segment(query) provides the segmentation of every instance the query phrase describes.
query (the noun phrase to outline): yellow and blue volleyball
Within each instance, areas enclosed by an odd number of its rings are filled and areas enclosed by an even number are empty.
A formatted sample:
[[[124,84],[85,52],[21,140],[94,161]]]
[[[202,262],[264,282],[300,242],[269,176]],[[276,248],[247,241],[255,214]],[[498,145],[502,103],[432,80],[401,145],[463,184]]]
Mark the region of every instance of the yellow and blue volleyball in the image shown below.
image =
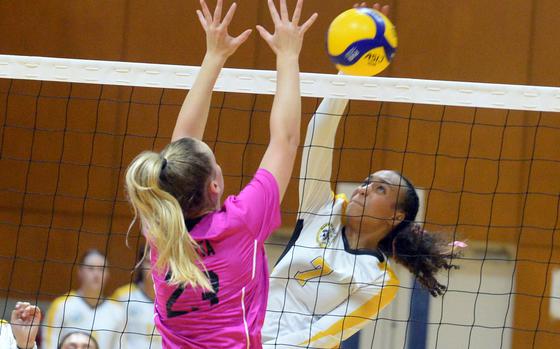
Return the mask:
[[[336,65],[337,69],[348,75],[372,76],[378,74],[388,66],[394,57],[397,46],[397,36],[395,27],[387,17],[380,12],[371,8],[361,7],[347,10],[335,18],[329,27],[326,40],[327,52],[332,62]]]

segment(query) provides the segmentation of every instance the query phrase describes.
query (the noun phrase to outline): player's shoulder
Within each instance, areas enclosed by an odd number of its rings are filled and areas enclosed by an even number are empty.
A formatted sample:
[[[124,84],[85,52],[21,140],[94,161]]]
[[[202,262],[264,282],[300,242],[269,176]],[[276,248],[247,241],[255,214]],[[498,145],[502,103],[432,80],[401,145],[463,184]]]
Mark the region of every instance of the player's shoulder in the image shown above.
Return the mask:
[[[342,216],[344,216],[348,202],[347,196],[343,193],[339,194],[335,194],[334,192],[331,192],[331,196],[329,200],[324,203],[314,214],[309,215],[306,220],[310,220],[327,221],[333,224],[331,225],[336,225],[336,221],[340,223]]]
[[[342,193],[340,193],[335,195],[334,194],[334,198],[335,202],[346,203],[348,203],[348,199],[346,194]]]
[[[329,197],[326,201],[316,208],[315,212],[306,215],[304,220],[309,220],[315,218],[320,219],[326,215],[328,217],[333,214],[336,215],[345,212],[346,206],[348,202],[347,196],[343,193],[339,194],[335,194],[332,190]]]
[[[352,251],[351,254],[353,254],[355,258],[353,263],[354,267],[352,268],[355,279],[369,284],[377,284],[381,280],[387,279],[389,274],[392,273],[392,269],[388,263],[386,258],[380,251],[369,251],[362,250],[358,251]]]
[[[347,206],[349,202],[349,200],[346,195],[347,194],[341,193],[334,195],[334,207],[337,212],[341,214],[345,214]]]
[[[50,311],[54,311],[61,310],[65,305],[72,304],[77,301],[80,297],[74,290],[71,291],[60,296],[54,299],[50,305],[49,310]]]
[[[394,270],[391,266],[389,262],[385,259],[373,263],[369,263],[367,267],[361,268],[363,272],[361,276],[365,279],[369,279],[370,283],[377,286],[386,286],[391,284],[395,285],[399,285],[399,280]]]
[[[397,275],[388,260],[387,259],[383,262],[380,262],[378,265],[379,269],[385,274],[385,282],[387,285],[387,283],[391,284],[398,285],[400,282]]]
[[[130,283],[122,286],[116,289],[108,300],[113,301],[119,301],[126,300],[130,299],[131,295],[137,291],[137,287],[135,283]]]
[[[104,299],[103,302],[98,305],[97,310],[98,312],[108,314],[114,314],[115,311],[120,311],[124,304],[125,304],[130,301],[128,297],[126,297],[126,298],[118,300],[117,299],[109,298]]]

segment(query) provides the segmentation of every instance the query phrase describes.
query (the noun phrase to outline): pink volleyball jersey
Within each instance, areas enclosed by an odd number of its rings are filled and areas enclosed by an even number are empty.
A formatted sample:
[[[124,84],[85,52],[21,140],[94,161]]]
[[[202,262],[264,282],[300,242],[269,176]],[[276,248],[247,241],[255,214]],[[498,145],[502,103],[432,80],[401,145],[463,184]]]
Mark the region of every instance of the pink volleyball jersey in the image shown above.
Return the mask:
[[[187,222],[190,234],[201,246],[200,254],[215,292],[205,292],[199,288],[171,286],[166,281],[166,273],[152,272],[156,291],[155,308],[155,322],[163,340],[163,348],[261,348],[261,330],[265,315],[268,292],[268,270],[264,242],[273,230],[280,225],[280,200],[277,182],[270,172],[260,168],[250,183],[236,196],[228,196],[221,209],[205,216],[197,222]],[[157,251],[152,247],[151,261],[153,265],[157,259]]]

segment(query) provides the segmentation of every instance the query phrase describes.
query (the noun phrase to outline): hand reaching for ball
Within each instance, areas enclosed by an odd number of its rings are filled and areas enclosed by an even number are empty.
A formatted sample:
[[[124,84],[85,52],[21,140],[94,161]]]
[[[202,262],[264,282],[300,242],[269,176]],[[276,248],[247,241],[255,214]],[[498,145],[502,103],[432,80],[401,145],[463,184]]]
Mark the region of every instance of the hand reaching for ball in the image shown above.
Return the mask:
[[[389,5],[385,5],[381,6],[381,4],[377,3],[376,3],[371,7],[374,9],[382,13],[386,16],[388,16],[390,11],[390,7]],[[365,2],[361,2],[363,3],[356,3],[352,6],[355,8],[360,7],[367,7],[367,3]]]

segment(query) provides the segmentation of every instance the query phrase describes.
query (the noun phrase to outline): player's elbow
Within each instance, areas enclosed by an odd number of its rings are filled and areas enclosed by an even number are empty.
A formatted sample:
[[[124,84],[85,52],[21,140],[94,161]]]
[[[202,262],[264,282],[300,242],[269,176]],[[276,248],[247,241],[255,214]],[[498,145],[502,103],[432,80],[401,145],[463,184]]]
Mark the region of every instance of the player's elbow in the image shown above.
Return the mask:
[[[281,135],[272,135],[271,138],[270,143],[283,150],[287,152],[296,152],[300,143],[300,137],[299,132],[288,132]]]
[[[300,136],[299,132],[297,132],[293,134],[288,136],[286,140],[287,146],[288,147],[296,151],[299,146],[300,142]]]

